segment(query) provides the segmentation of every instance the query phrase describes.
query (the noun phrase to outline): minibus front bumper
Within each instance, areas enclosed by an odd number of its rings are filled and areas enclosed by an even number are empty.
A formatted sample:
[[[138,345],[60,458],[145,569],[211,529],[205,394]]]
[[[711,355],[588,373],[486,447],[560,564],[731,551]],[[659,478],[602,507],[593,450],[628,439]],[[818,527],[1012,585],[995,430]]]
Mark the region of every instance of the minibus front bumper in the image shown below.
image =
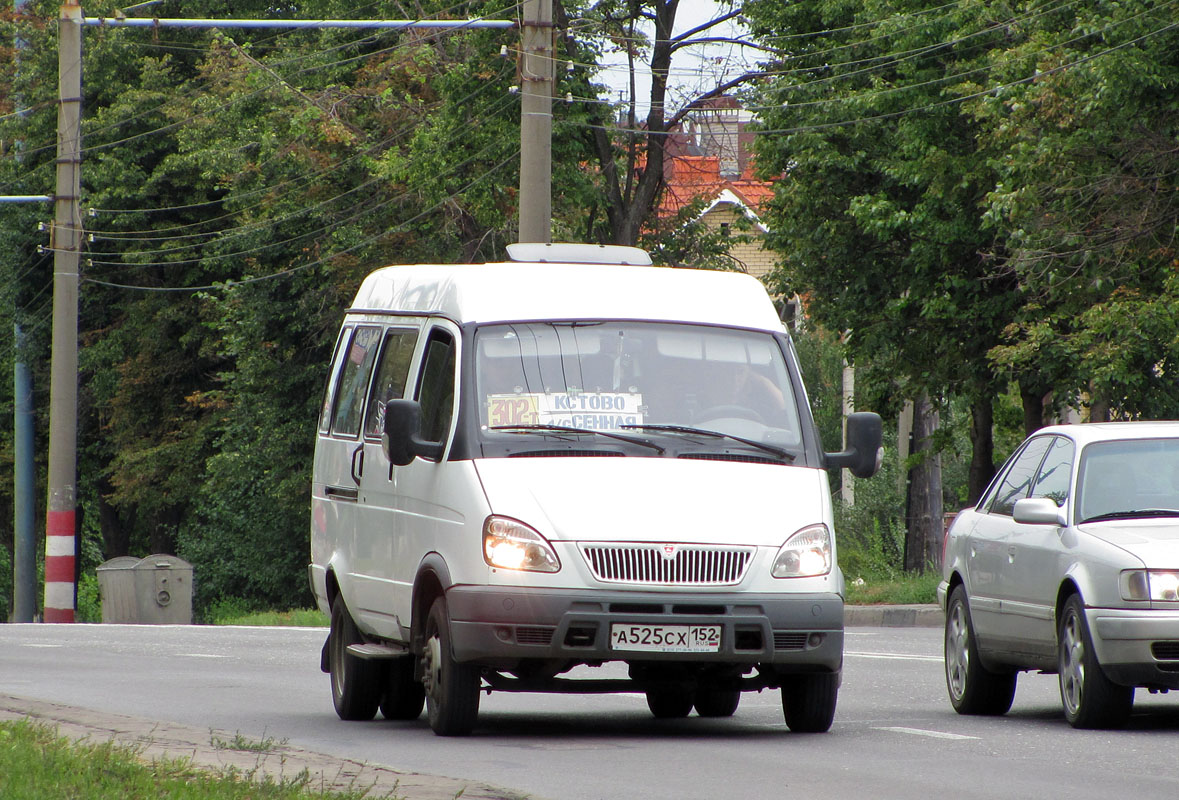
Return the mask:
[[[661,661],[796,666],[803,670],[839,670],[842,664],[844,600],[835,593],[778,593],[772,594],[603,591],[454,586],[447,593],[453,656],[458,661],[494,665],[521,659],[566,659],[578,662],[621,661]]]

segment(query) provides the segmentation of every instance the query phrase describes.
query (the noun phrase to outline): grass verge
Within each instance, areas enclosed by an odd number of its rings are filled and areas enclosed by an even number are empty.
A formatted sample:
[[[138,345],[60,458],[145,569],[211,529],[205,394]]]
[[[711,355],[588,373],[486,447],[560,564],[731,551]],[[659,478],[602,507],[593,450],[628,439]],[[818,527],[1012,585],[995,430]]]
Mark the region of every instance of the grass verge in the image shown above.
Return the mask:
[[[317,609],[297,609],[288,611],[267,611],[222,615],[215,616],[211,623],[217,625],[270,626],[328,627],[330,621],[324,614]]]
[[[925,604],[936,603],[936,588],[941,578],[940,573],[931,570],[923,573],[891,575],[867,575],[855,578],[848,576],[846,581],[847,589],[847,605],[908,604]]]
[[[337,800],[360,800],[369,796],[368,791],[332,792],[312,788],[310,776],[305,772],[290,778],[278,779],[258,772],[233,769],[212,772],[192,766],[186,759],[158,759],[148,763],[141,761],[141,750],[111,742],[95,743],[87,741],[74,742],[60,736],[50,726],[26,720],[0,722],[0,797],[24,800],[108,800],[113,797],[128,800],[307,800],[314,798]]]

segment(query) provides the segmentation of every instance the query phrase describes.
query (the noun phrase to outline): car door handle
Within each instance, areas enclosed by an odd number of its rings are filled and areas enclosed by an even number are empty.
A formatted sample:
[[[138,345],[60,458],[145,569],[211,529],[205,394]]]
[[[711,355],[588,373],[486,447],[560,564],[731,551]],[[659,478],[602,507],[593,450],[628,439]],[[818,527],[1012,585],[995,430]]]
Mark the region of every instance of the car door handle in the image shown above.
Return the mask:
[[[325,486],[325,494],[329,499],[333,499],[354,502],[358,500],[358,489],[353,487],[347,487]]]
[[[351,476],[355,483],[359,485],[363,474],[364,456],[364,445],[362,444],[352,453],[351,472]]]

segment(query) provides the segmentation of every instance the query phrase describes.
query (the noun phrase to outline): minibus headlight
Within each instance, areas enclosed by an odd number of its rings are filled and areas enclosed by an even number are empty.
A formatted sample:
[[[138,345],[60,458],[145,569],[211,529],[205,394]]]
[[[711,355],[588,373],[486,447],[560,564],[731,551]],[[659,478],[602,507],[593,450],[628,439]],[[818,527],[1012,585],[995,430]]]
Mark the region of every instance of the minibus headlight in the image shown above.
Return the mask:
[[[487,518],[483,527],[483,553],[486,563],[493,567],[505,569],[544,572],[557,572],[560,568],[560,562],[550,543],[540,534],[528,526],[516,520],[493,515]]]
[[[774,578],[814,577],[828,574],[832,568],[832,542],[830,533],[826,525],[818,524],[801,529],[791,536],[779,550],[774,560],[771,572]]]
[[[1163,601],[1172,602],[1179,601],[1179,570],[1129,570],[1121,573],[1121,594],[1123,599],[1134,601]]]

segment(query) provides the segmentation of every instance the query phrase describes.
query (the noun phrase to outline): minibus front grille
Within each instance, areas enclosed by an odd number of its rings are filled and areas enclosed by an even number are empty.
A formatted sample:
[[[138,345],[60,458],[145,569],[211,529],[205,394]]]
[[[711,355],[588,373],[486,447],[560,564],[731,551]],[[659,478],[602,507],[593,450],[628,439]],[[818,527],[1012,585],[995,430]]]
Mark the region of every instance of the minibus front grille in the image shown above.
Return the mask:
[[[735,585],[742,581],[756,549],[747,547],[646,543],[585,543],[579,547],[595,577],[601,582],[670,586],[704,586]]]

